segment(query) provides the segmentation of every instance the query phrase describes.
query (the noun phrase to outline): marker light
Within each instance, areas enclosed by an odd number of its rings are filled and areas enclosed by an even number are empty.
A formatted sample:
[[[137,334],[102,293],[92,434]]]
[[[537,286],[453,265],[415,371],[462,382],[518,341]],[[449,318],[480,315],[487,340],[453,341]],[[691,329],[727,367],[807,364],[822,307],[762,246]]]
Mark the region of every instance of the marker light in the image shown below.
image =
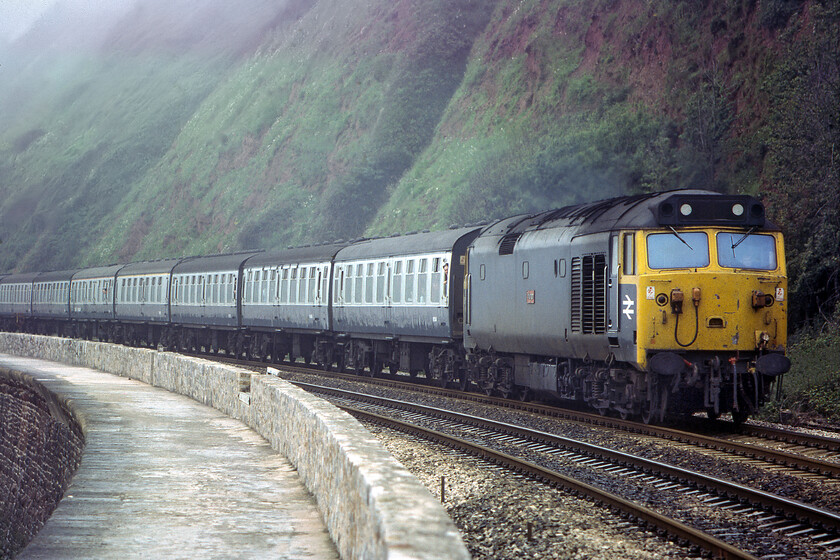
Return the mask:
[[[744,212],[744,208],[742,204],[737,203],[732,206],[732,211],[733,215],[738,216],[742,216]]]
[[[686,203],[687,204],[682,204],[680,207],[680,213],[684,216],[689,216],[692,212],[693,209],[691,205]]]

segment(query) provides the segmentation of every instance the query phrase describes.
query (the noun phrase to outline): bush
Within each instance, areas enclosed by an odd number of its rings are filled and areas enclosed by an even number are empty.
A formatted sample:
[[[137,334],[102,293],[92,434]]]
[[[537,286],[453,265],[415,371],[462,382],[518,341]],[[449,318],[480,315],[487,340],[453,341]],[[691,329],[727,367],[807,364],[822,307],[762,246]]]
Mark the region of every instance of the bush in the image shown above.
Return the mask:
[[[799,417],[815,415],[834,422],[840,421],[840,316],[826,323],[819,328],[813,327],[802,330],[793,337],[789,346],[789,354],[792,364],[790,372],[783,378],[782,395],[779,400],[768,404],[764,416],[769,418],[782,408],[793,411]]]

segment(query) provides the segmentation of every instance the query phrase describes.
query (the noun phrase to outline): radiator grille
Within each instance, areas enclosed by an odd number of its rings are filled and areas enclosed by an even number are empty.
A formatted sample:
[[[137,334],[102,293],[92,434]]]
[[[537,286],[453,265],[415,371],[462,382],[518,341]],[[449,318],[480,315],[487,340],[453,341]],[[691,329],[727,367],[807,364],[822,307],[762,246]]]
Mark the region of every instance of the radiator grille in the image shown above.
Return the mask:
[[[607,329],[607,315],[606,311],[607,289],[607,266],[605,253],[572,258],[571,291],[571,324],[572,332],[580,332],[584,334],[604,334]]]

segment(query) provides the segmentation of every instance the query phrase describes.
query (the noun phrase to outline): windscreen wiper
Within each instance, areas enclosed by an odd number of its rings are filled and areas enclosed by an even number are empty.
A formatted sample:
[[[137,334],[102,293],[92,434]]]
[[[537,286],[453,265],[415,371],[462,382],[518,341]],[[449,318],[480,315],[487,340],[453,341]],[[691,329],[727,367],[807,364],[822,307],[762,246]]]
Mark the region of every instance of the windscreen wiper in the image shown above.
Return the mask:
[[[756,230],[756,227],[754,226],[737,241],[737,242],[733,243],[731,248],[734,250],[737,246],[741,244],[744,240]]]
[[[669,228],[676,237],[691,250],[693,251],[693,249],[686,240],[681,237],[675,229],[671,226],[669,226]]]

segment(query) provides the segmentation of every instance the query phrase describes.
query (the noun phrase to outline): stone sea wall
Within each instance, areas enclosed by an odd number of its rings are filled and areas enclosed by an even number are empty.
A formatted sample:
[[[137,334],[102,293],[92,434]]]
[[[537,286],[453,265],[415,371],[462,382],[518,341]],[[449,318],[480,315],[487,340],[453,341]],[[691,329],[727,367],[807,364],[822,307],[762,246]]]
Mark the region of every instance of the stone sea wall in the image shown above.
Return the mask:
[[[329,531],[343,559],[463,559],[469,555],[455,526],[443,508],[412,474],[399,464],[359,422],[336,407],[276,377],[256,374],[240,368],[175,354],[102,343],[0,332],[0,352],[89,367],[142,381],[192,398],[244,422],[268,440],[274,448],[294,464],[304,482],[317,500]]]
[[[24,548],[45,523],[65,493],[73,474],[79,466],[84,444],[82,429],[70,412],[68,406],[45,389],[30,376],[0,368],[0,558],[10,558]]]

